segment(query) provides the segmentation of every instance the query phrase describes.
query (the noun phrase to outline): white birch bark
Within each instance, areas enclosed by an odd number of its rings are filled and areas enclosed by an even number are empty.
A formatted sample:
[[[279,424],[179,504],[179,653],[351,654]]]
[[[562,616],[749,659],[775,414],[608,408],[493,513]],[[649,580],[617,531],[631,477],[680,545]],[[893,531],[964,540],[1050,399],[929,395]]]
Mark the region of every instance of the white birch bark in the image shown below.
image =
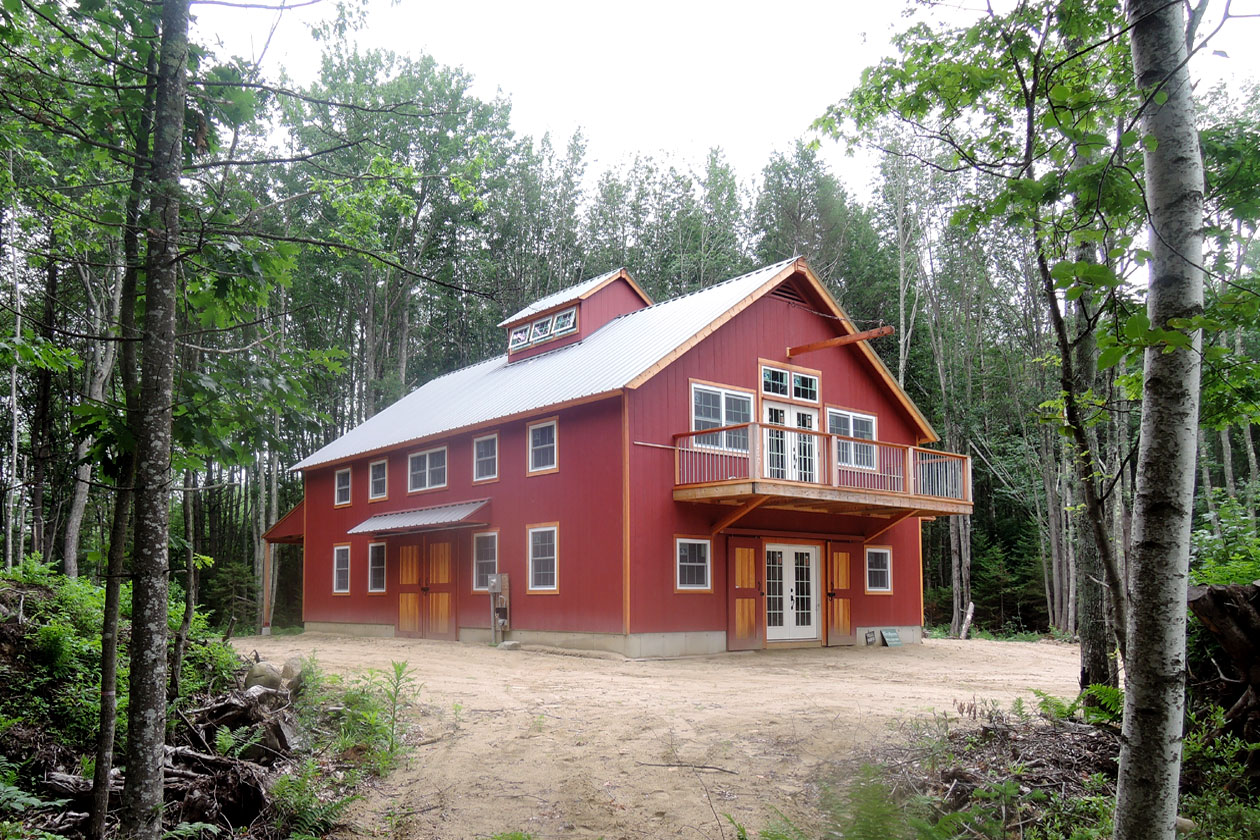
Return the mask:
[[[1125,663],[1126,691],[1114,835],[1117,840],[1173,840],[1178,797],[1184,704],[1186,595],[1199,403],[1201,331],[1191,333],[1192,348],[1166,352],[1159,345],[1146,349],[1132,544],[1128,562],[1128,648]],[[1136,83],[1146,103],[1141,116],[1145,166],[1146,200],[1151,228],[1148,315],[1153,329],[1168,329],[1169,320],[1199,316],[1204,306],[1202,269],[1203,173],[1186,58],[1185,21],[1183,5],[1162,0],[1129,0],[1126,7]]]

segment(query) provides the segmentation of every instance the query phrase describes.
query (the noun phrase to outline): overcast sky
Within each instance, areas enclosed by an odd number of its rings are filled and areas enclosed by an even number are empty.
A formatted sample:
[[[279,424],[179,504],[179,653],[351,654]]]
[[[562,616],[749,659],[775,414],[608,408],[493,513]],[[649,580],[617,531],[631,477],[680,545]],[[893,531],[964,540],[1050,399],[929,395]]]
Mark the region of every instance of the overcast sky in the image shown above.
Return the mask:
[[[367,27],[354,36],[362,46],[377,46],[412,55],[428,53],[443,64],[461,66],[475,77],[474,94],[489,100],[500,90],[511,99],[513,129],[538,138],[549,131],[558,147],[580,126],[588,142],[588,176],[628,161],[636,153],[652,154],[699,168],[709,147],[720,146],[743,182],[757,176],[773,151],[788,151],[823,111],[856,83],[862,70],[890,53],[889,36],[906,25],[899,0],[782,1],[756,4],[650,0],[625,3],[488,0],[438,3],[415,0],[371,0]],[[310,81],[318,71],[318,46],[309,38],[307,23],[333,14],[332,1],[284,13],[263,66],[271,78],[281,66],[298,82]],[[259,53],[276,16],[275,12],[196,5],[198,33],[208,42],[221,41],[225,52],[252,58]],[[1260,20],[1232,21],[1216,44],[1228,57],[1207,55],[1197,62],[1195,73],[1210,80],[1260,77],[1260,57],[1255,48]],[[849,158],[834,142],[824,141],[825,156],[852,190],[865,197],[869,186],[869,158]],[[1234,14],[1260,13],[1260,0],[1234,0]],[[981,8],[977,0],[960,0],[954,7],[966,7]]]

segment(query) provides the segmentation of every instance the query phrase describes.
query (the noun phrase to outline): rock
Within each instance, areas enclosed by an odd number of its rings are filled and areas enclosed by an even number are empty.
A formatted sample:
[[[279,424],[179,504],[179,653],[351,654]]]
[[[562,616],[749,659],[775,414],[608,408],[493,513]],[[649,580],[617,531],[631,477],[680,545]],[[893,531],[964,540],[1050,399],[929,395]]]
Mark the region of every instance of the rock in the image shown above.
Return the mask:
[[[246,689],[258,685],[273,689],[280,689],[283,684],[283,679],[279,670],[273,665],[267,662],[259,662],[250,667],[246,675],[244,685]]]
[[[281,675],[284,680],[292,680],[302,674],[304,670],[304,662],[302,658],[294,656],[287,659],[284,663],[281,671]]]
[[[503,641],[498,644],[498,649],[503,650],[521,650],[521,641]]]
[[[1194,822],[1184,817],[1178,816],[1175,819],[1175,831],[1179,834],[1189,833],[1195,831],[1197,826]]]

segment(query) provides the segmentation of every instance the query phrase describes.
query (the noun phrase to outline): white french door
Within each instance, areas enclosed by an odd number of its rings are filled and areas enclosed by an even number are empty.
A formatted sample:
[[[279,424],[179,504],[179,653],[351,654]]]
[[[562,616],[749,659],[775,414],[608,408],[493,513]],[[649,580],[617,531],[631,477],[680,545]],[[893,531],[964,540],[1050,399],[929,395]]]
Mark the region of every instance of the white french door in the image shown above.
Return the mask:
[[[819,639],[819,550],[817,546],[772,544],[765,547],[765,573],[766,641]]]
[[[765,478],[812,482],[818,481],[819,462],[818,438],[813,434],[790,431],[797,428],[811,433],[818,428],[818,410],[770,402],[763,402],[763,420],[767,425],[787,428],[765,428],[763,444]]]

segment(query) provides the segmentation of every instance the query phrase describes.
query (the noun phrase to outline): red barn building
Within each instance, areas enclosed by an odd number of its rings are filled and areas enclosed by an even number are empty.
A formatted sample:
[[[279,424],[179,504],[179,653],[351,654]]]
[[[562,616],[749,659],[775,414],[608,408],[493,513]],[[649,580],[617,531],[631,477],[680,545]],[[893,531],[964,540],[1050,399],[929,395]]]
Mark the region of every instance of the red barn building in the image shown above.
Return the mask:
[[[506,575],[504,636],[522,641],[613,650],[630,656],[675,655],[763,647],[862,643],[868,630],[897,629],[903,641],[919,641],[922,626],[921,519],[971,512],[969,459],[921,446],[937,439],[931,427],[802,259],[774,265],[655,306],[623,269],[541,299],[504,322],[508,353],[433,380],[297,464],[304,477],[305,502],[269,532],[271,542],[304,542],[304,622],[308,630],[490,641],[493,574]]]

